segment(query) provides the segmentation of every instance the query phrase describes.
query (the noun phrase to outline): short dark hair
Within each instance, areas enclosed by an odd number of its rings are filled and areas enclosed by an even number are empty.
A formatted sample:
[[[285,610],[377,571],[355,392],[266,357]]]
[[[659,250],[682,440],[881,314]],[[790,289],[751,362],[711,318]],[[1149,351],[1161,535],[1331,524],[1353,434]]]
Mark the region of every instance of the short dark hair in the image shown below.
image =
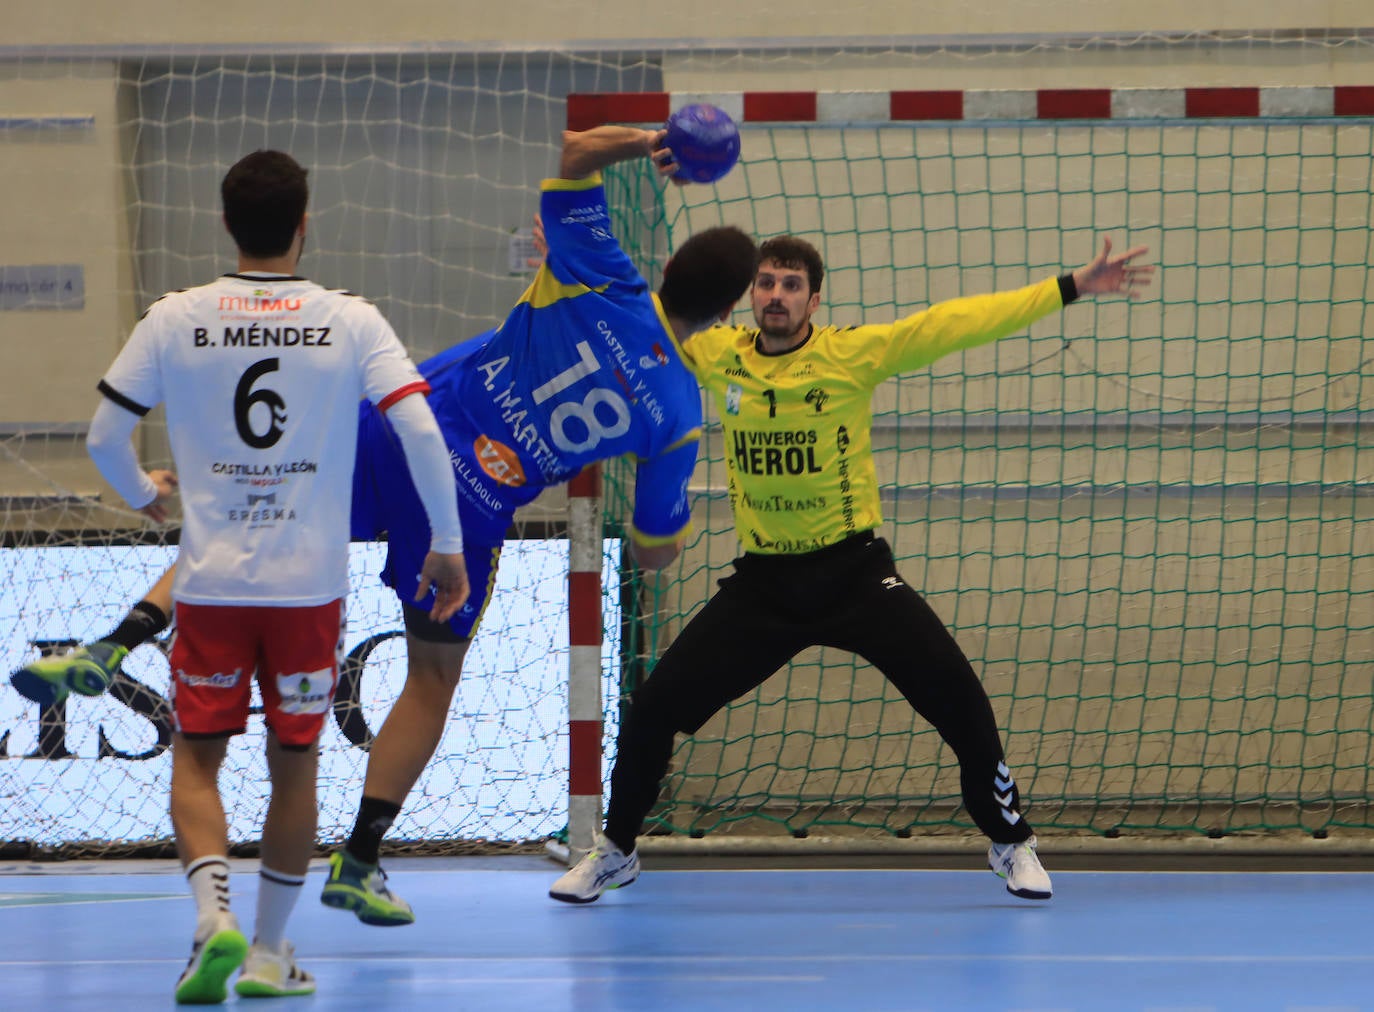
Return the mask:
[[[693,235],[674,253],[664,269],[659,295],[665,312],[691,325],[705,325],[713,322],[735,305],[748,289],[757,271],[758,249],[753,239],[739,228],[732,226],[717,226]]]
[[[819,292],[824,275],[823,261],[820,253],[812,244],[795,236],[783,235],[768,239],[762,245],[759,251],[760,263],[770,260],[785,268],[806,271],[811,293]]]
[[[244,157],[232,166],[221,183],[221,198],[226,225],[241,253],[257,257],[280,256],[288,251],[304,216],[308,199],[307,171],[287,153],[271,150],[258,150]]]

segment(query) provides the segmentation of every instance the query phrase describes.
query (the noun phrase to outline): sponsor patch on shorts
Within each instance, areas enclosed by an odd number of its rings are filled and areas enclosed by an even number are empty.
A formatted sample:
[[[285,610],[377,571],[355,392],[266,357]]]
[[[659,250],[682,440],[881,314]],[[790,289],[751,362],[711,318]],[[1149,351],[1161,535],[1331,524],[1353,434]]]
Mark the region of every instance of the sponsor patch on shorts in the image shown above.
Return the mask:
[[[322,714],[329,710],[333,693],[333,668],[326,667],[317,671],[276,675],[276,684],[281,700],[279,708],[282,713],[295,715]]]
[[[230,673],[223,673],[217,672],[210,675],[192,675],[178,667],[176,674],[178,680],[189,687],[203,687],[227,689],[236,687],[242,676],[242,669],[236,669]]]

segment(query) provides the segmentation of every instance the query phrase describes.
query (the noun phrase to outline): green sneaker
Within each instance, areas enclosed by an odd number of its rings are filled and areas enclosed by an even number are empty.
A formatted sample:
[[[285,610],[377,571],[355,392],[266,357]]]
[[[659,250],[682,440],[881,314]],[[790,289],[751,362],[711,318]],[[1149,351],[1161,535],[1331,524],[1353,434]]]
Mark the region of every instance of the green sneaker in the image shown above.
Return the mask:
[[[386,877],[378,865],[364,864],[343,851],[332,854],[329,860],[329,875],[321,895],[321,903],[336,909],[350,910],[365,924],[376,926],[397,926],[414,923],[415,917],[409,904],[390,890],[386,883]]]
[[[26,698],[45,707],[51,706],[65,699],[69,692],[91,697],[98,696],[105,692],[128,652],[126,648],[110,641],[97,641],[62,654],[43,657],[15,671],[10,680],[15,689]]]
[[[176,1002],[184,1004],[217,1004],[225,1001],[228,994],[226,981],[243,962],[249,950],[247,939],[231,920],[205,939],[194,944],[190,959],[178,982],[175,993]]]

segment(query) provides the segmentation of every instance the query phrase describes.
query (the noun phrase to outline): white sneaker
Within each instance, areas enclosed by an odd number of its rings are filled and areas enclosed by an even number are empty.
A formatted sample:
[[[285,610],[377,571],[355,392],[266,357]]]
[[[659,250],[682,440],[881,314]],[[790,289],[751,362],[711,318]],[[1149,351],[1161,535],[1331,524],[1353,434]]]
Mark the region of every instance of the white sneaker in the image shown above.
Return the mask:
[[[235,990],[238,995],[246,997],[279,997],[314,994],[316,988],[313,976],[296,965],[293,946],[288,942],[283,942],[280,950],[274,950],[255,941],[249,950],[239,978],[235,985]]]
[[[570,903],[589,903],[595,901],[604,890],[628,885],[635,881],[640,872],[640,863],[636,852],[626,855],[604,836],[598,833],[592,850],[553,884],[549,891],[550,898]]]
[[[178,982],[175,993],[176,1002],[186,1004],[218,1004],[227,998],[226,981],[244,960],[249,945],[232,914],[224,913],[215,919],[194,941],[190,959]]]
[[[1006,880],[1006,890],[1012,894],[1025,899],[1045,900],[1051,898],[1052,888],[1050,879],[1040,862],[1036,853],[1037,839],[1032,835],[1028,840],[1012,844],[992,844],[988,853],[989,867],[1000,877]]]

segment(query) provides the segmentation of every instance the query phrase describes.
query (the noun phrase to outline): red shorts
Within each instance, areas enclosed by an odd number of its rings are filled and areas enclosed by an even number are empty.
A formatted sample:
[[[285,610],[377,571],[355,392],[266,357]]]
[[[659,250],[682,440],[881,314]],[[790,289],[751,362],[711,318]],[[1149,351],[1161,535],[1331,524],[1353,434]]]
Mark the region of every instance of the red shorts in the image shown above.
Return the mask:
[[[332,705],[343,654],[343,608],[341,599],[323,605],[296,607],[175,604],[176,631],[170,654],[172,706],[178,731],[189,737],[222,737],[244,732],[248,719],[253,673],[257,673],[266,722],[281,744],[296,747],[308,746],[319,736]]]

